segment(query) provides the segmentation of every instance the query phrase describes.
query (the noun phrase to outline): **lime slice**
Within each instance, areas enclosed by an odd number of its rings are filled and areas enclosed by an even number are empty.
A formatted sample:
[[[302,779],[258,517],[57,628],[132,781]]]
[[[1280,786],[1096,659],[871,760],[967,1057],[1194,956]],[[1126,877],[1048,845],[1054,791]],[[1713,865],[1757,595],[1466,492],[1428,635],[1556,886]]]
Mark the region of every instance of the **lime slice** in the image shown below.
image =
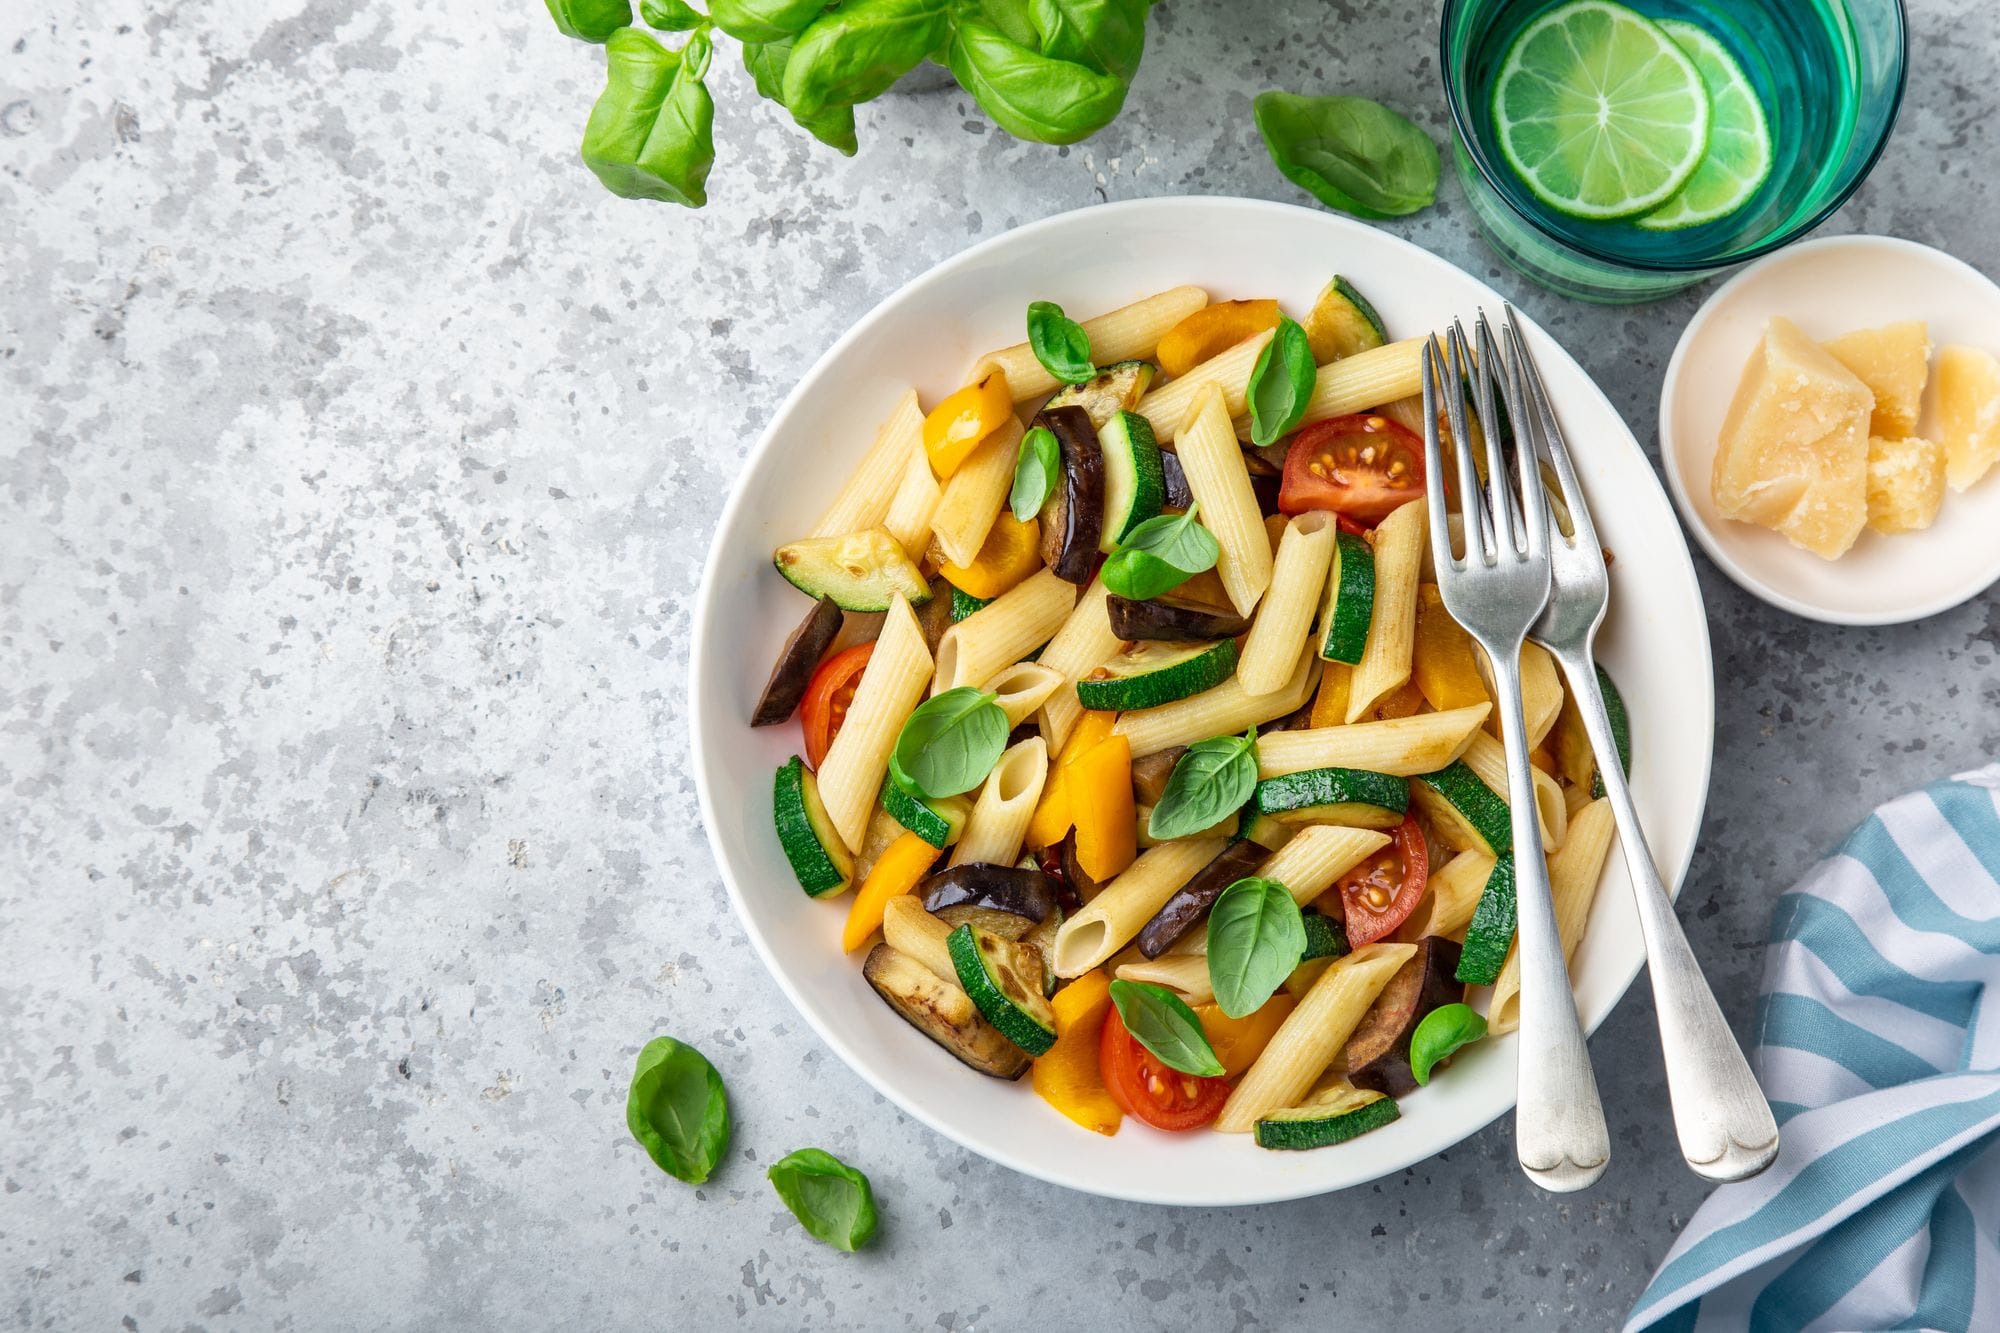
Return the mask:
[[[1658,25],[1691,57],[1701,74],[1710,96],[1712,116],[1708,153],[1686,185],[1659,209],[1636,220],[1636,225],[1647,230],[1674,230],[1717,220],[1741,208],[1770,175],[1773,157],[1771,137],[1761,102],[1738,63],[1715,37],[1699,26],[1682,21],[1662,19]]]
[[[1518,36],[1505,57],[1493,92],[1493,118],[1502,155],[1538,200],[1566,215],[1593,220],[1619,219],[1650,211],[1669,200],[1692,177],[1706,152],[1711,112],[1702,76],[1689,56],[1652,21],[1611,0],[1570,0],[1534,20]]]

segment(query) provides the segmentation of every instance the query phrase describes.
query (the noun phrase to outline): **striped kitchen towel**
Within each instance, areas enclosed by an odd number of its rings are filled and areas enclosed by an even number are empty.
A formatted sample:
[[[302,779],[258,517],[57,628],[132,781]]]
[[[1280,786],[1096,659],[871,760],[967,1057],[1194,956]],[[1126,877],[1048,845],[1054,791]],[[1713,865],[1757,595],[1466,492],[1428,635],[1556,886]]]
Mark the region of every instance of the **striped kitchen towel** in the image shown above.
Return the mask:
[[[1879,807],[1836,853],[1776,904],[1752,1056],[1783,1130],[1780,1159],[1758,1179],[1718,1188],[1693,1217],[1631,1313],[1626,1330],[2000,1330],[2000,764],[1943,781]]]

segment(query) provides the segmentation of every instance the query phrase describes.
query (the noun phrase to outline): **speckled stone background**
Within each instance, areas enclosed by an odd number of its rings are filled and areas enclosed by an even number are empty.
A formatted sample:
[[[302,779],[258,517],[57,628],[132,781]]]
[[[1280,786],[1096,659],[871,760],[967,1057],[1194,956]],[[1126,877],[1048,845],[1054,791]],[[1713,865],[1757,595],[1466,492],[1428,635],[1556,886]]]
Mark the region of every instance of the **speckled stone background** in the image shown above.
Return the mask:
[[[719,156],[705,213],[614,200],[574,160],[602,56],[555,34],[538,4],[88,0],[0,13],[0,1121],[0,1321],[22,1328],[698,1328],[1611,1327],[1704,1193],[1675,1157],[1643,985],[1594,1042],[1620,1157],[1595,1192],[1557,1200],[1523,1182],[1504,1121],[1439,1159],[1352,1193],[1260,1210],[1188,1212],[1096,1202],[997,1169],[895,1113],[813,1039],[739,936],[700,831],[684,757],[688,611],[712,520],[768,410],[841,329],[904,280],[984,236],[1103,199],[1196,191],[1297,199],[1255,142],[1248,98],[1266,85],[1382,96],[1443,135],[1433,5],[1167,0],[1125,117],[1092,143],[1057,151],[997,134],[957,91],[888,98],[860,113],[861,154],[843,161],[755,105],[732,49],[717,60]],[[1703,567],[1721,687],[1715,795],[1684,911],[1732,1018],[1748,1023],[1770,898],[1880,798],[1991,757],[2000,738],[2000,598],[1882,632],[1812,626],[1767,609]],[[1882,166],[1829,228],[1915,236],[1994,271],[1995,10],[1972,0],[1917,5],[1911,96]],[[1489,278],[1575,349],[1646,438],[1664,362],[1699,293],[1639,310],[1594,310],[1549,296],[1495,266],[1449,181],[1435,209],[1389,227]],[[659,1174],[623,1130],[623,1092],[638,1045],[661,1030],[697,1041],[727,1074],[740,1120],[731,1161],[699,1192]],[[821,1144],[869,1170],[886,1210],[881,1244],[854,1258],[809,1241],[767,1188],[762,1165],[797,1145]]]

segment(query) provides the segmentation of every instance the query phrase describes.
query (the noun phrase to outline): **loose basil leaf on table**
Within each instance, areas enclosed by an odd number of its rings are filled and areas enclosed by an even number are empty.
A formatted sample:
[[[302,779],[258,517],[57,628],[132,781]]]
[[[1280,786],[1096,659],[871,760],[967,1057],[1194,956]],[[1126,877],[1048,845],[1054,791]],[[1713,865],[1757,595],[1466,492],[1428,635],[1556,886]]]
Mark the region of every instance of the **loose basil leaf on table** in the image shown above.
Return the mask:
[[[1208,969],[1218,1006],[1232,1018],[1244,1018],[1266,1003],[1298,965],[1308,942],[1302,914],[1290,892],[1283,884],[1259,876],[1241,879],[1224,890],[1211,908],[1207,925]]]
[[[1119,114],[1128,88],[1125,80],[1066,60],[1050,58],[1013,39],[993,24],[961,16],[953,27],[946,59],[956,80],[1003,129],[1020,139],[1053,144],[1070,144],[1096,133]]]
[[[743,42],[775,42],[797,34],[826,8],[826,0],[708,0],[709,16],[723,31]]]
[[[1017,521],[1025,523],[1039,513],[1061,475],[1060,447],[1053,433],[1044,427],[1037,426],[1027,431],[1022,440],[1009,499],[1010,510]]]
[[[663,31],[687,31],[698,27],[704,21],[702,15],[684,0],[640,0],[640,15],[651,28]]]
[[[1216,565],[1220,552],[1213,534],[1196,522],[1198,504],[1179,515],[1161,515],[1139,524],[1105,563],[1102,574],[1107,588],[1117,595],[1137,602],[1157,597]]]
[[[1065,384],[1084,384],[1096,375],[1096,368],[1092,362],[1089,337],[1079,324],[1067,318],[1060,306],[1048,301],[1034,301],[1027,308],[1026,324],[1031,350],[1046,371]]]
[[[692,1185],[705,1182],[727,1148],[731,1129],[725,1089],[719,1074],[700,1052],[666,1035],[650,1041],[640,1052],[628,1094],[627,1117],[629,1130],[662,1170]]]
[[[1366,98],[1340,96],[1309,97],[1268,90],[1254,100],[1254,118],[1271,158],[1283,174],[1328,207],[1370,219],[1404,216],[1434,203],[1440,172],[1440,154],[1426,133],[1403,116]]]
[[[949,33],[949,0],[851,0],[837,8],[821,13],[799,32],[784,74],[784,103],[801,116],[813,116],[831,107],[855,105],[875,99],[942,45]]]
[[[1487,1034],[1488,1026],[1486,1020],[1465,1003],[1454,1003],[1441,1006],[1424,1017],[1412,1034],[1410,1045],[1410,1063],[1412,1076],[1417,1084],[1426,1085],[1435,1066],[1464,1047],[1480,1040]]]
[[[1317,367],[1305,329],[1289,317],[1281,316],[1273,337],[1263,349],[1250,377],[1248,394],[1252,428],[1252,443],[1260,447],[1268,446],[1297,427],[1310,402],[1316,382]]]
[[[1148,832],[1153,839],[1163,841],[1191,835],[1214,826],[1242,807],[1254,791],[1258,773],[1254,726],[1245,735],[1213,738],[1194,743],[1178,760],[1149,819]]]
[[[1148,1051],[1174,1070],[1201,1077],[1220,1077],[1226,1072],[1205,1034],[1198,1016],[1178,996],[1156,984],[1119,979],[1110,982],[1110,995],[1127,1030]]]
[[[891,759],[924,796],[942,798],[970,791],[986,778],[1005,749],[1009,727],[1005,711],[995,701],[998,695],[966,686],[946,690],[921,704],[905,723],[895,745]]]
[[[864,1174],[818,1148],[803,1148],[788,1154],[772,1165],[767,1173],[777,1194],[810,1235],[845,1252],[854,1252],[873,1238],[879,1221],[870,1182]]]
[[[794,44],[790,37],[779,41],[760,43],[745,43],[742,48],[744,61],[759,94],[781,106],[785,105],[783,95],[783,74]],[[851,157],[857,150],[853,107],[839,105],[806,117],[793,112],[794,121],[821,142]]]
[[[713,51],[708,33],[698,31],[679,52],[669,50],[640,29],[623,27],[606,42],[607,84],[591,112],[580,151],[584,162],[612,192],[627,198],[650,198],[700,208],[706,201],[705,182],[714,160],[712,100],[703,81]]]
[[[568,36],[595,43],[604,43],[619,29],[631,23],[632,13],[628,0],[545,0],[548,11],[559,30]]]

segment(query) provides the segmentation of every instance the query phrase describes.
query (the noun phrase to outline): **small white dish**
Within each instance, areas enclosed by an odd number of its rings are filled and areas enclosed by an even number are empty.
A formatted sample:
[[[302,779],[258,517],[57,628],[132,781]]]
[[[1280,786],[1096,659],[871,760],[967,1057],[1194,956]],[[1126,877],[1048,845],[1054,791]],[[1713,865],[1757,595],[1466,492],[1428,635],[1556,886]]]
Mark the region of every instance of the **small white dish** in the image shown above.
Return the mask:
[[[1990,475],[1963,494],[1948,492],[1935,526],[1921,532],[1888,536],[1866,532],[1848,553],[1831,562],[1797,547],[1777,532],[1724,518],[1716,512],[1709,487],[1717,437],[1743,369],[1769,317],[1783,315],[1816,340],[1904,319],[1926,320],[1934,348],[1960,342],[2000,353],[2000,288],[1970,265],[1930,247],[1898,238],[1856,235],[1819,239],[1792,246],[1752,264],[1719,287],[1686,326],[1667,369],[1660,404],[1661,454],[1672,494],[1689,531],[1724,573],[1747,592],[1796,615],[1838,625],[1884,625],[1915,621],[1955,607],[2000,580],[2000,475]],[[1917,433],[1936,440],[1935,407],[1928,392]]]

